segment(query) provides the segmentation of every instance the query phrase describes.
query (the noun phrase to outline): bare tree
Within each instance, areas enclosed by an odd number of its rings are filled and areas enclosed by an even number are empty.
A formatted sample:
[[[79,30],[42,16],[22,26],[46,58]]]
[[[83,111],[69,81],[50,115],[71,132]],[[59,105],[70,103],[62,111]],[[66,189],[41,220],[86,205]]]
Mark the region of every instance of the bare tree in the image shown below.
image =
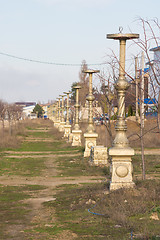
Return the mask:
[[[112,112],[113,98],[114,94],[113,93],[113,83],[112,78],[108,70],[108,76],[103,73],[99,74],[97,74],[100,81],[100,87],[99,91],[98,88],[95,96],[98,101],[103,113],[103,124],[105,125],[108,135],[107,133],[106,136],[106,145],[111,145],[113,141],[113,136],[111,128],[111,116],[115,114]],[[109,139],[108,140],[107,134],[109,137]],[[109,142],[107,141],[109,140]]]
[[[1,99],[0,101],[0,118],[2,122],[2,137],[4,137],[4,130],[5,126],[4,122],[5,118],[5,109],[6,111],[5,105],[6,105]]]
[[[159,38],[155,36],[157,35],[155,33],[156,31],[160,32],[160,26],[157,19],[155,20],[148,21],[148,20],[141,19],[139,20],[141,24],[143,29],[143,33],[144,33],[138,41],[134,41],[135,45],[136,43],[140,52],[141,53],[143,49],[143,51],[147,60],[149,68],[149,88],[150,90],[148,94],[147,92],[148,97],[154,105],[158,113],[157,122],[157,127],[160,128],[160,60],[159,62],[160,55],[158,55],[156,59],[152,60],[150,56],[150,52],[151,44],[157,48],[159,50],[160,50],[159,43]],[[108,78],[109,80],[113,79],[112,85],[115,82],[118,76],[117,72],[119,67],[119,63],[118,59],[114,53],[113,51],[111,60],[113,60],[108,63],[108,66],[110,66],[110,71],[108,71],[108,75],[103,78],[105,79],[102,79],[103,85],[103,86],[107,85]],[[145,173],[144,150],[144,142],[143,138],[146,133],[144,130],[144,128],[143,124],[140,124],[140,129],[139,133],[135,133],[138,138],[139,138],[141,142],[142,160],[142,178],[145,179]],[[134,72],[130,72],[126,70],[126,75],[129,81],[131,81],[133,85],[136,85],[135,77],[134,76]],[[145,93],[146,89],[142,88],[143,87],[139,85],[139,90],[140,88],[141,95],[139,95],[139,100],[144,104],[143,96]],[[135,98],[136,99],[135,93],[131,91],[131,87],[127,93],[129,95],[133,97],[134,104],[136,104]],[[145,107],[143,111],[141,108],[141,122],[139,123],[142,123],[142,117],[144,113],[144,112],[149,105],[146,104],[146,109]],[[139,79],[141,80],[142,71],[140,67],[139,70]],[[106,92],[102,94],[105,95],[109,96],[110,95]],[[106,102],[110,103],[109,102],[109,99],[106,98]],[[116,92],[114,91],[114,95],[116,96]],[[109,126],[109,131],[111,131],[111,129]],[[150,129],[151,132],[154,129]],[[134,63],[131,64],[134,66]],[[155,98],[155,102],[153,101]]]
[[[85,60],[83,60],[81,66],[81,68],[79,74],[79,80],[80,80],[78,84],[82,87],[81,88],[79,92],[79,97],[81,105],[84,106],[84,105],[86,101],[86,96],[88,95],[89,87],[89,79],[87,74],[82,71],[84,71],[88,69],[88,66]]]
[[[137,21],[139,21],[143,30],[143,35],[139,40],[135,42],[140,49],[145,53],[145,55],[149,68],[149,81],[150,97],[151,99],[155,99],[157,104],[155,104],[158,114],[157,118],[157,122],[159,130],[160,132],[160,50],[160,45],[159,47],[160,41],[160,36],[159,38],[160,30],[160,25],[158,21],[158,19],[149,20],[147,19],[141,18]],[[151,51],[155,51],[154,58],[153,60],[150,55]],[[155,47],[151,49],[151,46]]]

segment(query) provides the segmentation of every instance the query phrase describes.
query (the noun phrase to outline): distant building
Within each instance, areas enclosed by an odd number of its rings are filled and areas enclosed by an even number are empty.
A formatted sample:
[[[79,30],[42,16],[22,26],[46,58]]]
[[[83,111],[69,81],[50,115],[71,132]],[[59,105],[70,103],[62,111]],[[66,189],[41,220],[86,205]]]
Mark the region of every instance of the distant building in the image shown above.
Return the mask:
[[[45,104],[40,104],[40,105],[43,109],[44,113],[43,111],[43,116],[44,118],[48,118],[49,108],[51,104],[49,103]]]
[[[26,118],[32,119],[37,118],[37,116],[34,112],[33,114],[33,109],[35,108],[36,104],[35,105],[27,106],[23,107],[23,111],[22,116],[23,114],[23,119],[28,119]]]
[[[153,98],[154,98],[158,99],[159,89],[159,85],[157,83],[158,80],[159,84],[160,82],[160,46],[150,49],[154,54],[153,60],[152,61],[147,63],[149,66],[150,81],[149,82],[149,95]],[[155,77],[156,74],[156,79]],[[155,80],[157,79],[157,81]]]
[[[15,105],[23,107],[31,106],[36,105],[36,102],[15,102]]]

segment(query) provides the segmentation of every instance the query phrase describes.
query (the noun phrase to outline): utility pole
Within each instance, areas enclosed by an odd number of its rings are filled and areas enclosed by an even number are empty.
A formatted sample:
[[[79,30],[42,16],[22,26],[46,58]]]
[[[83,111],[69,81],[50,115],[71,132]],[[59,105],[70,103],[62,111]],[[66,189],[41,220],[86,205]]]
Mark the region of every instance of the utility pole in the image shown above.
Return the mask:
[[[142,52],[141,63],[141,90],[140,107],[140,134],[141,140],[140,138],[141,142],[141,149],[142,165],[142,178],[144,181],[145,177],[145,167],[144,150],[144,141],[143,137],[144,131],[144,52]]]
[[[136,120],[137,122],[139,118],[138,107],[138,80],[137,67],[138,59],[139,58],[135,57],[135,77],[136,91]]]
[[[144,52],[142,52],[141,63],[141,72],[142,70],[141,77],[141,110],[142,118],[141,119],[142,123],[140,124],[142,124],[142,128],[144,128]]]

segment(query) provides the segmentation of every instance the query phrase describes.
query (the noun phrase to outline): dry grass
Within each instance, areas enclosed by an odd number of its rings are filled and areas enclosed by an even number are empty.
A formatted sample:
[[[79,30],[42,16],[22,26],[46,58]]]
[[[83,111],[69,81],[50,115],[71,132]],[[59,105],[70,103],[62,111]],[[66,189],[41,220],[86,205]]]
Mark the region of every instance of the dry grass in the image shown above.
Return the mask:
[[[141,239],[145,240],[156,239],[160,238],[153,238],[159,234],[160,213],[160,194],[159,181],[151,180],[150,181],[136,182],[136,189],[121,189],[104,195],[104,185],[96,184],[80,187],[64,186],[64,191],[57,194],[57,202],[50,203],[50,207],[53,205],[56,209],[57,215],[61,222],[76,234],[80,235],[81,239],[85,239],[84,235],[88,237],[87,239],[104,239],[130,239],[129,234],[133,230],[134,239]],[[156,213],[159,218],[157,221],[151,219],[152,213]],[[102,214],[100,217],[92,214],[87,214],[87,209],[96,214]],[[88,238],[90,234],[91,238]]]
[[[27,135],[27,129],[35,129],[39,127],[44,127],[45,129],[54,127],[53,126],[53,122],[48,120],[44,121],[43,119],[37,119],[33,120],[27,120],[19,121],[18,123],[14,124],[12,124],[12,129],[11,134],[8,127],[4,127],[4,132],[2,128],[0,130],[0,149],[5,148],[15,148],[19,147],[22,141]]]
[[[58,129],[54,127],[55,128],[50,129],[50,131],[49,131],[52,136],[56,136],[57,141],[58,140],[62,140],[64,133],[59,131]]]
[[[153,118],[145,121],[144,136],[144,144],[145,148],[159,148],[160,146],[160,133],[158,130],[157,124],[157,120],[154,118]],[[128,132],[127,130],[127,135],[129,139],[130,145],[133,147],[140,147],[140,139],[138,135],[140,134],[140,126],[136,122],[128,121],[127,120]]]
[[[145,126],[144,131],[145,135],[144,136],[144,142],[145,148],[155,148],[160,147],[160,132],[158,132],[157,124],[156,119],[150,119],[145,121]],[[139,136],[140,132],[140,125],[137,123],[133,121],[129,120],[127,120],[127,133],[126,133],[129,140],[130,146],[136,148],[140,148],[140,140]],[[97,145],[103,145],[109,147],[111,147],[111,143],[109,135],[105,126],[103,125],[102,125],[95,126],[95,127],[97,134],[98,132]],[[84,139],[83,135],[86,131],[88,123],[80,123],[80,125],[82,132],[82,144],[84,147]],[[111,131],[112,129],[113,139],[114,139],[116,133],[115,130],[115,126],[116,122],[114,121],[112,122],[111,123]]]

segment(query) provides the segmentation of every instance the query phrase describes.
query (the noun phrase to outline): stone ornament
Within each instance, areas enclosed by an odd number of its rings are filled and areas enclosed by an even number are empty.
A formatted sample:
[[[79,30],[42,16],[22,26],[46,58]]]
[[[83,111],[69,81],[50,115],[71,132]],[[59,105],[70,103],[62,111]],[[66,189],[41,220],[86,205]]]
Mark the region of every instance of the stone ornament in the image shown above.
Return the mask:
[[[113,190],[118,189],[124,187],[133,187],[134,183],[132,179],[132,173],[133,169],[132,167],[131,158],[134,154],[134,150],[133,149],[129,147],[129,142],[126,135],[127,127],[125,119],[125,95],[127,88],[128,90],[129,84],[125,77],[125,59],[126,41],[130,39],[134,39],[139,37],[139,35],[137,34],[124,34],[121,32],[117,34],[109,34],[108,33],[107,38],[112,39],[119,40],[120,44],[120,49],[119,72],[119,77],[117,81],[116,82],[115,87],[117,91],[118,99],[118,113],[116,125],[115,129],[116,131],[116,136],[113,142],[113,147],[109,149],[109,154],[112,158],[111,170],[112,178],[111,176],[110,190]]]
[[[64,128],[64,137],[67,138],[68,138],[70,133],[71,133],[71,126],[69,120],[69,94],[72,92],[64,92],[64,94],[67,94],[67,103],[66,107],[67,113],[66,122]]]
[[[75,115],[75,122],[74,127],[72,131],[72,146],[81,146],[81,137],[82,131],[80,130],[79,121],[79,106],[80,108],[79,101],[79,90],[81,87],[82,86],[78,86],[78,85],[74,87],[76,90],[76,99],[75,110],[76,108]]]
[[[84,73],[88,73],[89,75],[89,93],[86,99],[88,102],[89,109],[88,110],[88,125],[86,133],[84,133],[85,142],[85,146],[84,157],[89,157],[90,155],[90,153],[91,147],[96,146],[96,139],[98,136],[98,135],[95,131],[94,125],[93,122],[93,102],[95,98],[93,95],[92,90],[92,77],[93,73],[97,73],[100,71],[98,70],[93,70],[87,69],[89,70],[84,71]]]
[[[97,146],[93,147],[93,164],[99,166],[103,165],[107,166],[108,164],[108,158],[107,147],[101,146]]]

